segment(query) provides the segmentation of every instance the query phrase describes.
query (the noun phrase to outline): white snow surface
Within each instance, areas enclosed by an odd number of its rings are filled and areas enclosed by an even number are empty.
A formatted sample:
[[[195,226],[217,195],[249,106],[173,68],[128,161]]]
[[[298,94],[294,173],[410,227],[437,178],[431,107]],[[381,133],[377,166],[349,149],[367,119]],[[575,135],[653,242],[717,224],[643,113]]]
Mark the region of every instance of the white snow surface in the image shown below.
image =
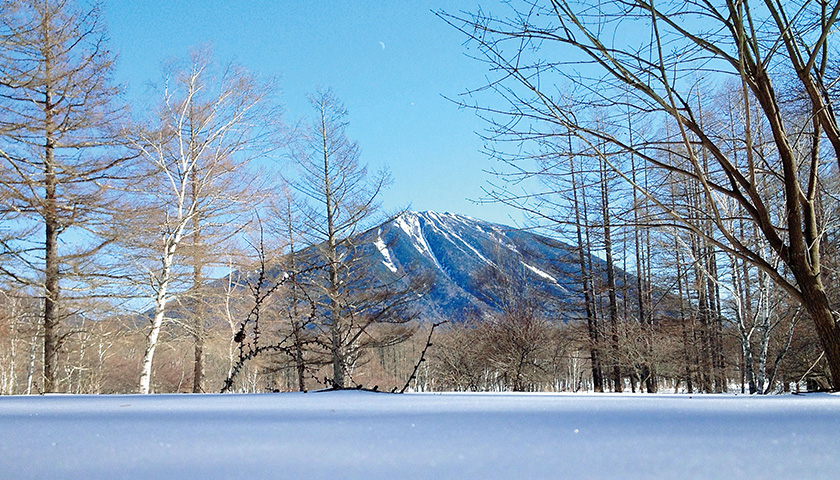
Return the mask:
[[[521,262],[523,266],[539,276],[556,284],[558,283],[554,277],[547,273],[539,269],[524,262]]]
[[[412,243],[416,250],[422,255],[426,255],[432,259],[436,266],[441,268],[440,264],[430,248],[423,235],[421,226],[418,218],[416,214],[409,213],[399,216],[395,221],[396,225],[400,228],[412,239]]]
[[[389,251],[385,243],[381,237],[381,228],[378,233],[377,240],[373,243],[377,248],[384,259],[382,263],[393,273],[397,273],[397,269],[393,262]]]
[[[445,224],[447,223],[440,217],[452,218],[463,223],[463,220],[451,214],[438,214],[434,212],[426,212],[437,224],[432,223],[431,226],[440,232],[450,242],[460,250],[466,254],[470,254],[459,245],[465,246],[485,263],[495,266],[495,264],[482,255],[480,251],[473,246]]]
[[[299,478],[388,479],[408,478],[451,479],[634,479],[638,478],[723,479],[787,478],[840,479],[840,395],[818,394],[759,397],[723,395],[542,394],[392,394],[349,391],[249,395],[153,395],[0,397],[0,479],[145,479]]]

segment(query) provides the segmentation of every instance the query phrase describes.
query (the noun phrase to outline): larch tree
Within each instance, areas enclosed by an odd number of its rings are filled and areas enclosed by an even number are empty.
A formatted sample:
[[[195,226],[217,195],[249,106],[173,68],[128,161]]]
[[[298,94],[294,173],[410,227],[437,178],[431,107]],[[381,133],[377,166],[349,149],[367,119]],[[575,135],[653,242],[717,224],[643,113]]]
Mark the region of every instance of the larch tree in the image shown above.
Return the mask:
[[[297,257],[301,248],[300,243],[300,224],[298,202],[288,182],[284,180],[278,187],[275,201],[272,206],[271,211],[275,220],[272,224],[273,233],[283,239],[282,243],[285,247],[285,253],[283,257],[286,261],[284,267],[289,276],[288,288],[286,289],[284,298],[286,302],[283,308],[288,319],[289,336],[292,344],[288,350],[296,375],[298,391],[306,391],[307,348],[306,328],[309,320],[306,316],[307,311],[306,298],[297,280],[298,272]]]
[[[413,318],[406,311],[407,302],[425,288],[424,279],[415,285],[383,284],[370,277],[369,259],[363,254],[357,239],[377,213],[379,193],[388,184],[388,174],[384,171],[369,177],[366,167],[361,163],[359,146],[346,136],[347,111],[333,93],[327,89],[310,96],[310,102],[315,112],[308,126],[293,148],[293,158],[301,170],[293,186],[308,203],[302,212],[305,239],[314,246],[315,254],[300,253],[298,263],[300,270],[321,266],[315,271],[322,273],[300,282],[312,285],[311,297],[317,299],[319,310],[319,324],[323,330],[323,341],[333,373],[330,383],[334,388],[344,388],[349,385],[353,366],[365,349],[399,342],[409,337],[413,331],[403,326]]]
[[[574,156],[569,156],[569,174],[571,183],[572,207],[574,214],[574,222],[575,236],[577,241],[578,263],[580,270],[580,279],[582,287],[585,313],[589,340],[590,363],[593,380],[593,389],[597,392],[603,392],[603,373],[601,363],[602,356],[600,337],[594,302],[594,289],[592,285],[591,258],[587,258],[590,251],[587,229],[587,242],[584,243],[582,231],[588,227],[585,217],[585,207],[581,208],[581,199],[585,203],[585,198],[579,187],[578,174],[575,169]]]
[[[90,293],[85,281],[98,272],[90,266],[91,258],[105,249],[114,239],[109,230],[110,203],[107,186],[117,175],[123,156],[113,148],[118,145],[124,110],[117,101],[119,90],[110,82],[115,57],[108,49],[98,6],[67,0],[5,0],[0,3],[0,169],[0,188],[4,202],[4,253],[0,267],[5,275],[35,291],[43,300],[43,392],[54,392],[57,388],[57,368],[62,342],[62,319],[67,310],[61,288]]]
[[[589,143],[586,148],[597,152],[600,145],[631,154],[658,178],[669,176],[691,188],[696,200],[687,215],[670,207],[659,185],[647,188],[635,182],[625,166],[611,163],[608,152],[600,152],[611,169],[650,203],[652,224],[679,226],[703,241],[699,248],[711,248],[755,265],[806,309],[818,333],[832,377],[832,388],[840,388],[840,325],[836,300],[827,295],[823,241],[831,220],[823,206],[832,202],[832,192],[826,189],[840,164],[840,128],[836,116],[836,35],[840,3],[823,0],[803,0],[790,2],[725,0],[720,2],[623,0],[611,2],[548,0],[510,2],[506,14],[442,15],[444,19],[466,34],[497,75],[484,92],[495,95],[482,108],[489,112],[499,137],[546,134],[569,135]],[[698,101],[710,81],[731,79],[740,84],[748,111],[754,107],[772,135],[773,155],[757,158],[751,137],[731,139],[703,120]],[[669,126],[641,135],[604,128],[584,113],[595,108],[607,112],[613,126],[622,123],[628,111]],[[737,214],[755,226],[770,247],[764,252],[741,240],[721,202],[729,199],[738,206]],[[790,91],[800,94],[809,122],[792,122],[784,107]],[[707,298],[712,315],[718,308],[715,298]],[[737,157],[730,153],[737,149],[747,153]],[[710,361],[720,363],[712,351]]]

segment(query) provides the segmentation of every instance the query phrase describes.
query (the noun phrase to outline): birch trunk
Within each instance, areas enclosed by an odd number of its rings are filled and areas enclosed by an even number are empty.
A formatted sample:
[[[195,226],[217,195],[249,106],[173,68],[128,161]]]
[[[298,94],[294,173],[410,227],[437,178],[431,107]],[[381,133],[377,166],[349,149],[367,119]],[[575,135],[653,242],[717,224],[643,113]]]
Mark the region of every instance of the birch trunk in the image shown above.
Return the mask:
[[[151,391],[151,379],[154,355],[165,315],[165,310],[168,299],[168,288],[172,279],[171,269],[174,262],[175,253],[183,233],[183,228],[176,233],[175,238],[166,242],[162,262],[162,269],[160,275],[156,281],[156,290],[154,314],[147,337],[141,369],[139,384],[139,393],[148,395]]]

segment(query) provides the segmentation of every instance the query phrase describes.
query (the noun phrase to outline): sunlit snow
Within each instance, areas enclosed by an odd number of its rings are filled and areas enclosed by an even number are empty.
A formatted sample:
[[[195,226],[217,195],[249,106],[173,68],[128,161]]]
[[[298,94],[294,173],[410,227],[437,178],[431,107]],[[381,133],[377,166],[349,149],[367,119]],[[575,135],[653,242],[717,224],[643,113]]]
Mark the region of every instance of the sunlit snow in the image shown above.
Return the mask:
[[[482,255],[481,252],[474,247],[461,237],[454,232],[451,231],[447,233],[450,237],[454,237],[473,252],[477,256],[484,262],[495,266],[495,264],[491,261]]]
[[[776,478],[831,479],[840,477],[840,395],[817,394],[758,397],[727,395],[534,394],[380,394],[355,391],[248,395],[157,395],[0,397],[0,479],[127,479],[176,478],[180,480],[229,478],[454,479],[735,479]]]
[[[377,238],[374,242],[374,244],[384,258],[383,263],[388,269],[394,273],[397,273],[397,269],[392,260],[389,250],[384,242],[381,237],[381,230],[380,228]]]
[[[429,247],[422,233],[422,229],[417,214],[405,214],[400,216],[395,220],[395,224],[407,234],[412,239],[412,243],[415,248],[421,255],[425,255],[432,259],[436,266],[440,268],[440,264]]]
[[[482,255],[481,252],[474,247],[456,233],[450,229],[444,228],[442,219],[440,217],[443,215],[433,212],[427,212],[428,215],[437,222],[441,224],[440,226],[432,224],[433,227],[444,235],[451,242],[458,248],[465,253],[468,253],[458,245],[460,244],[465,246],[484,262],[491,265],[495,266],[495,264]],[[445,214],[442,216],[458,218],[450,214]]]
[[[558,283],[554,277],[547,273],[539,269],[524,262],[521,262],[523,266],[537,275],[550,281],[555,284]]]

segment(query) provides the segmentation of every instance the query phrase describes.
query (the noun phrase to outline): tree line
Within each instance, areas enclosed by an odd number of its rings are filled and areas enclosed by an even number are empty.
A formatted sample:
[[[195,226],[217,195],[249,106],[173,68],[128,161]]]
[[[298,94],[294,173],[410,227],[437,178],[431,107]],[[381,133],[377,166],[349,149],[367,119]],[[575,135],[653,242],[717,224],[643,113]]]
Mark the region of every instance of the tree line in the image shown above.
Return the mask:
[[[628,263],[637,274],[635,317],[642,330],[655,330],[654,309],[661,300],[679,299],[672,313],[698,327],[684,332],[694,346],[683,353],[695,359],[694,387],[716,392],[726,389],[725,331],[737,331],[743,367],[751,392],[766,391],[775,360],[768,350],[774,334],[782,332],[785,346],[806,321],[818,340],[808,373],[826,389],[840,386],[840,325],[837,314],[836,271],[836,201],[840,145],[835,110],[838,78],[836,28],[840,5],[828,1],[753,2],[649,1],[587,2],[555,0],[543,2],[516,2],[471,14],[438,14],[463,33],[491,73],[488,83],[470,92],[463,104],[479,111],[490,122],[487,136],[490,156],[502,163],[500,181],[489,191],[491,199],[528,211],[536,224],[566,236],[607,259],[606,314],[597,316],[592,284],[585,286],[593,382],[597,391],[608,381],[621,391],[623,374],[616,362],[601,363],[606,354],[616,359],[621,346],[613,279],[615,262]],[[586,260],[581,260],[581,278],[591,277]],[[642,372],[652,372],[655,365],[642,365]],[[666,289],[670,295],[657,295],[657,289]]]
[[[342,388],[361,351],[405,339],[411,317],[400,299],[424,285],[382,285],[366,280],[351,238],[378,215],[378,194],[389,182],[387,171],[369,174],[359,158],[359,147],[345,135],[347,110],[329,89],[311,94],[312,118],[292,125],[282,117],[275,84],[234,63],[219,62],[208,47],[195,48],[183,57],[167,61],[140,106],[128,104],[114,81],[115,57],[108,47],[99,5],[65,0],[4,0],[0,5],[0,177],[2,252],[0,259],[0,290],[4,299],[4,393],[76,391],[155,391],[171,389],[171,383],[154,372],[167,371],[161,360],[182,365],[176,390],[215,391],[222,387],[216,372],[238,373],[237,363],[256,352],[285,351],[289,337],[299,365],[299,388],[305,388],[304,375],[315,366],[333,365],[319,383]],[[177,358],[186,344],[191,344],[191,361]],[[212,385],[207,383],[207,361],[214,361]],[[287,319],[283,325],[264,319],[269,315]],[[110,379],[109,364],[123,379]],[[220,345],[227,345],[227,354],[217,357]]]
[[[415,389],[724,391],[736,385],[752,393],[767,393],[806,381],[831,389],[840,383],[840,336],[836,304],[838,128],[833,109],[837,96],[834,27],[840,8],[823,0],[780,3],[721,2],[510,2],[505,14],[439,15],[464,32],[497,77],[470,94],[470,106],[490,121],[487,154],[509,167],[488,190],[490,199],[525,210],[537,226],[578,246],[579,312],[565,323],[537,316],[534,302],[547,302],[499,268],[475,273],[475,281],[498,305],[494,316],[441,327],[423,349],[428,327],[416,325],[409,300],[429,287],[429,279],[383,283],[366,275],[365,259],[353,238],[377,218],[379,192],[389,184],[387,172],[368,173],[355,143],[346,137],[347,111],[330,90],[311,95],[312,118],[290,125],[281,116],[274,84],[235,64],[219,63],[205,47],[166,64],[141,108],[126,104],[112,78],[115,66],[97,8],[63,0],[3,0],[0,4],[0,216],[3,365],[0,382],[3,393],[258,390],[364,386],[392,390],[410,376]],[[285,176],[272,167],[282,158]]]

